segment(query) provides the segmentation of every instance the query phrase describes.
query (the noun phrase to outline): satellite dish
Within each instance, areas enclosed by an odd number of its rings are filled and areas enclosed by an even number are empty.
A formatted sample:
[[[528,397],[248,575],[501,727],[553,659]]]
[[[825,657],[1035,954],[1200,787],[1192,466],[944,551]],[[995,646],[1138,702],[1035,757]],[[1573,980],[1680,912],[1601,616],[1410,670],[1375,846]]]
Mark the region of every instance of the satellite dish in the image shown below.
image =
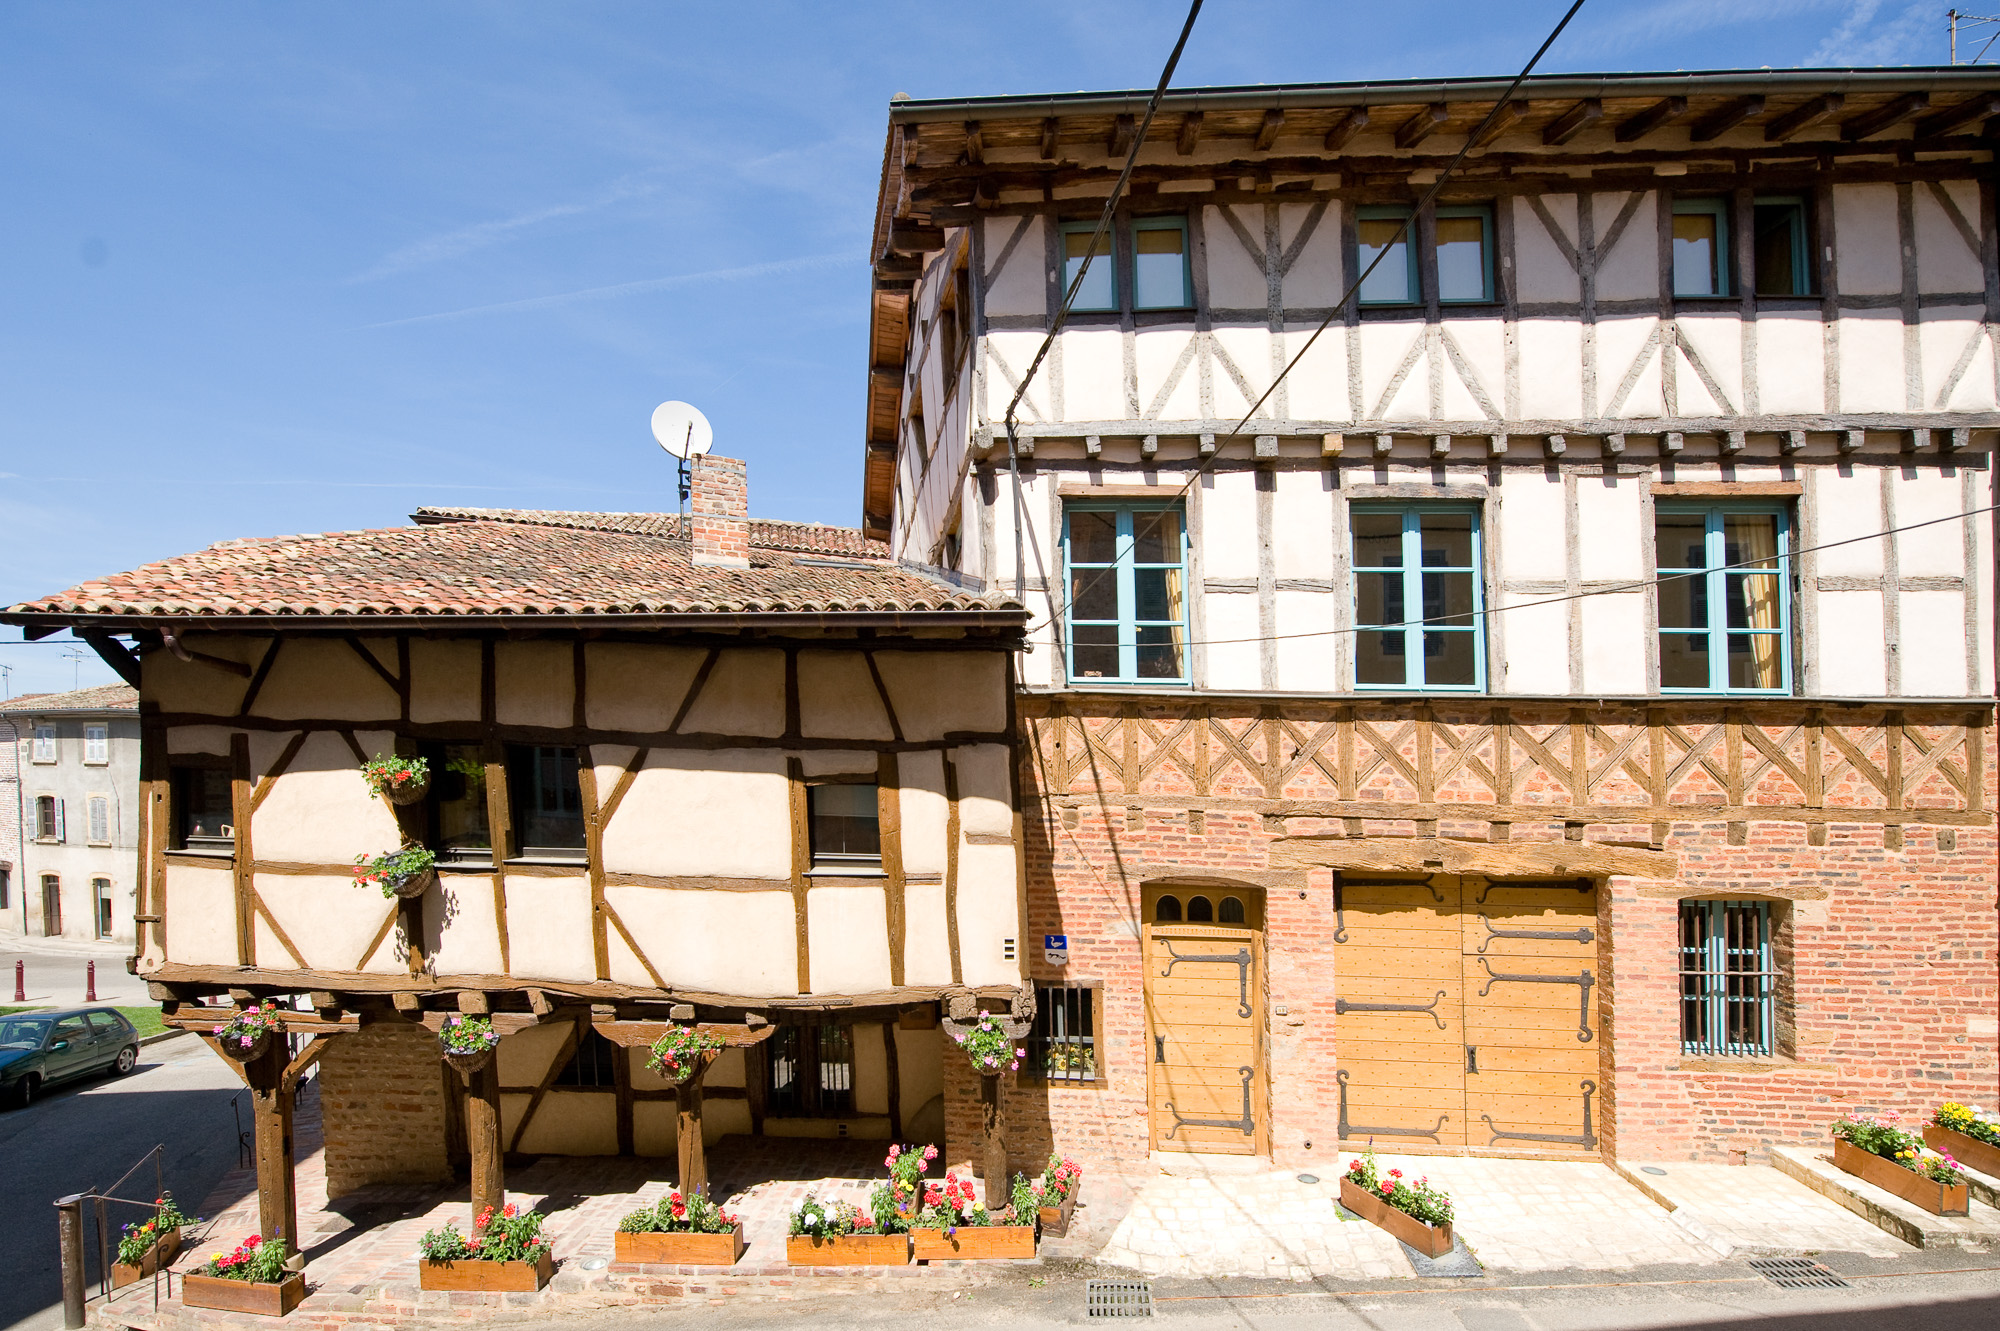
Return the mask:
[[[712,427],[702,412],[690,404],[679,401],[668,401],[658,406],[652,414],[651,427],[654,437],[668,453],[683,460],[707,454],[713,444]]]

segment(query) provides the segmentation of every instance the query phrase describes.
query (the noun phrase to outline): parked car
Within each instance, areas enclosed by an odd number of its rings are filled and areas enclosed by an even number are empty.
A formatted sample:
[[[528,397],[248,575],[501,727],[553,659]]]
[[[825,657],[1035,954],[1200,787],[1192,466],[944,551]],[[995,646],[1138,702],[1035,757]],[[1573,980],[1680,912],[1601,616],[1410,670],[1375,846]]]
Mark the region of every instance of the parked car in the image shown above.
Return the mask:
[[[108,1070],[117,1076],[129,1073],[137,1063],[140,1036],[132,1023],[114,1009],[97,1007],[18,1013],[0,1017],[0,1101],[23,1108],[51,1084]]]

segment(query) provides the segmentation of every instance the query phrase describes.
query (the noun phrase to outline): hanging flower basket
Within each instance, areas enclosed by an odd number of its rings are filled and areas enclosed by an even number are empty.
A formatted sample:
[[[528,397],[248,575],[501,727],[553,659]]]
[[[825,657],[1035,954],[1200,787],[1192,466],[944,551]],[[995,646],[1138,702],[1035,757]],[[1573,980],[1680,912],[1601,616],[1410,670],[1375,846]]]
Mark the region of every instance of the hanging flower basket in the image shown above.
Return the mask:
[[[379,886],[385,898],[413,899],[422,896],[436,880],[434,854],[427,848],[416,845],[407,845],[398,850],[371,857],[357,857],[354,878],[357,884],[371,884]]]
[[[373,793],[395,805],[409,805],[421,801],[429,791],[430,777],[427,761],[423,758],[385,757],[379,754],[363,765],[361,770]]]
[[[976,1070],[983,1075],[996,1075],[1017,1070],[1025,1051],[1016,1046],[1000,1021],[982,1009],[975,1025],[967,1032],[953,1036]]]
[[[666,1080],[678,1086],[685,1084],[707,1066],[726,1045],[720,1036],[693,1026],[669,1025],[665,1032],[652,1044],[647,1066]]]
[[[267,1002],[261,1006],[251,1006],[231,1016],[228,1021],[215,1025],[211,1032],[220,1051],[236,1061],[247,1063],[255,1061],[270,1048],[272,1040],[283,1035],[283,1018],[275,1004]]]
[[[495,1057],[500,1036],[493,1028],[489,1018],[473,1015],[450,1014],[445,1017],[439,1031],[439,1039],[442,1056],[446,1062],[463,1076],[468,1078],[488,1065]]]

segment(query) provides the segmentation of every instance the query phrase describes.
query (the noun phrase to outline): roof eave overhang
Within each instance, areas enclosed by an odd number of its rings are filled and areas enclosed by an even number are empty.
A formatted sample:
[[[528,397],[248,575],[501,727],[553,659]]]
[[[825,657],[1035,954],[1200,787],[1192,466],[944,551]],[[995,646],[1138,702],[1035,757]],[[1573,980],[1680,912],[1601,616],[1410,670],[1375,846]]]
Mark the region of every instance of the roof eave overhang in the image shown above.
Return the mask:
[[[157,631],[273,632],[350,634],[360,632],[540,632],[615,631],[692,632],[905,630],[954,628],[1019,634],[1029,618],[1026,609],[984,609],[979,610],[644,614],[225,614],[89,614],[62,612],[11,612],[0,615],[0,622],[29,630],[125,633]]]

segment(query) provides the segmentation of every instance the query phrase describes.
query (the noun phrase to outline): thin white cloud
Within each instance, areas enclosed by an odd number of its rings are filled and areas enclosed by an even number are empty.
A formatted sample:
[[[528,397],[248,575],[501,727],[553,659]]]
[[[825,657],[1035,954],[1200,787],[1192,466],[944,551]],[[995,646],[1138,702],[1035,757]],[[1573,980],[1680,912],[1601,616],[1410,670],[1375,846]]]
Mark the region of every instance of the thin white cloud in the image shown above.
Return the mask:
[[[808,256],[725,269],[718,269],[598,287],[379,322],[363,326],[372,329],[451,320],[490,314],[523,312],[551,308],[584,301],[602,300],[699,284],[744,281],[793,272],[859,262],[852,253]]]
[[[1612,55],[1720,29],[1773,20],[1791,18],[1839,7],[1838,0],[1675,0],[1671,3],[1642,5],[1622,12],[1615,10],[1601,21],[1582,24],[1560,44],[1563,55],[1572,59],[1584,56]],[[1732,63],[1726,57],[1714,63],[1725,67]]]
[[[1943,63],[1939,57],[1947,55],[1949,46],[1935,31],[1936,12],[1929,4],[1905,4],[1884,15],[1881,0],[1857,0],[1848,16],[1805,58],[1808,65],[1861,66],[1909,63]],[[1977,39],[1983,42],[1990,28]]]
[[[555,220],[592,213],[626,200],[655,192],[657,185],[626,179],[588,199],[525,212],[448,231],[418,241],[394,251],[368,269],[348,279],[350,283],[369,282],[425,266],[455,259],[504,241],[515,234]]]

